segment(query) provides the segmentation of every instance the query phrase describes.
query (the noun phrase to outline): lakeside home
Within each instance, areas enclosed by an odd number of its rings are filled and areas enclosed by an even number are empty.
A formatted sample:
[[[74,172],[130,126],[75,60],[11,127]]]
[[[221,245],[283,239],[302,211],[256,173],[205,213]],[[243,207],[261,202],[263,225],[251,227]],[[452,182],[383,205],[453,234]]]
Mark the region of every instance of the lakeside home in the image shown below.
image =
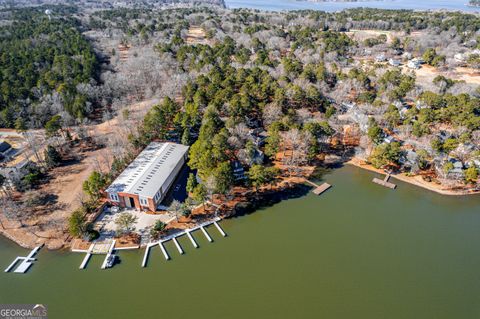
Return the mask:
[[[189,147],[180,144],[152,142],[137,157],[118,177],[107,189],[108,199],[113,205],[141,210],[156,211],[157,207],[162,201],[185,162],[188,154]]]

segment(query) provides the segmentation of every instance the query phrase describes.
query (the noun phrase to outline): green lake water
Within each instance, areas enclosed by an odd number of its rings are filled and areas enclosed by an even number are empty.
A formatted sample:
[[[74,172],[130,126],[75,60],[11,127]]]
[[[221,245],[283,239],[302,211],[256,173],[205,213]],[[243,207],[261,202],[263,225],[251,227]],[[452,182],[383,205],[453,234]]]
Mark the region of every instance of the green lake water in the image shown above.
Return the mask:
[[[158,246],[152,249],[147,268],[141,268],[143,250],[119,252],[121,263],[108,270],[100,270],[102,256],[93,256],[86,270],[78,270],[84,255],[75,253],[40,251],[37,261],[26,275],[2,272],[17,255],[27,255],[28,251],[0,238],[0,303],[43,303],[49,307],[49,318],[193,318],[366,318],[420,318],[424,319],[459,318],[480,318],[480,197],[445,197],[393,180],[399,186],[395,192],[371,183],[373,174],[354,167],[343,167],[323,177],[334,187],[319,197],[311,193],[295,199],[290,199],[248,215],[223,221],[221,225],[229,236],[224,239],[213,226],[207,227],[214,243],[208,243],[201,232],[193,233],[201,248],[195,249],[186,237],[179,240],[187,254],[180,256],[171,242],[165,245],[173,260],[165,261]]]

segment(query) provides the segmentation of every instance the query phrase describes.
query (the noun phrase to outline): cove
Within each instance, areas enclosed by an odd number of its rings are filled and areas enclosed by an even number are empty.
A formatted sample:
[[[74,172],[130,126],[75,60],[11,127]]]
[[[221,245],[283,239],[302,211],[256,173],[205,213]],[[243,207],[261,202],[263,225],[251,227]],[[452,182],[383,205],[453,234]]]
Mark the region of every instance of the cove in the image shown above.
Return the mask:
[[[3,269],[18,255],[26,255],[27,251],[2,238],[0,244],[0,303],[42,303],[48,306],[49,318],[259,318],[476,318],[480,316],[480,196],[454,197],[443,196],[397,181],[398,188],[394,191],[370,183],[374,174],[355,167],[346,166],[323,175],[323,180],[334,186],[320,197],[311,193],[262,208],[252,213],[222,221],[221,226],[230,235],[224,239],[212,225],[208,229],[215,242],[209,243],[199,231],[193,234],[201,248],[195,249],[186,237],[178,239],[186,253],[180,256],[171,242],[164,245],[173,259],[165,262],[159,247],[152,248],[147,268],[141,268],[143,250],[119,252],[121,263],[108,270],[100,270],[103,256],[94,256],[85,270],[78,270],[84,254],[41,250],[33,267],[24,275],[4,273]]]

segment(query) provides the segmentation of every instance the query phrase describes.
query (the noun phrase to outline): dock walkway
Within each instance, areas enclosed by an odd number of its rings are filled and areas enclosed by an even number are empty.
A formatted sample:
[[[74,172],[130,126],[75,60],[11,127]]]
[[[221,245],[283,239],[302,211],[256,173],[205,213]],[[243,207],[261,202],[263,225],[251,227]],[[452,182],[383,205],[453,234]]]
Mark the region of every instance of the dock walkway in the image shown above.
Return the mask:
[[[375,178],[371,181],[373,182],[380,185],[391,189],[395,189],[396,187],[396,185],[392,183],[388,182],[390,178],[391,175],[389,174],[387,174],[383,180],[379,179],[380,178]]]
[[[116,241],[117,240],[112,240],[112,241],[109,248],[103,263],[102,264],[101,269],[106,269],[107,267],[107,263],[109,258],[113,253]]]
[[[209,242],[213,242],[212,238],[211,238],[206,230],[202,225],[201,227],[200,227],[204,235]]]
[[[306,179],[305,178],[305,182],[313,186],[315,188],[311,191],[316,195],[320,195],[332,187],[331,185],[327,183],[323,183],[322,185],[319,185],[313,182]]]
[[[150,249],[153,245],[149,243],[149,245],[148,243],[145,250],[144,257],[142,263],[142,267],[146,267],[147,262],[149,255]]]
[[[83,260],[79,268],[80,269],[85,269],[87,264],[90,259],[92,255],[92,251],[94,246],[94,244],[91,244],[90,247],[87,252],[86,255]]]
[[[223,237],[226,237],[227,235],[215,220],[213,223],[216,227]]]
[[[180,254],[184,254],[183,250],[176,238],[175,236],[173,239],[173,241],[177,249]]]
[[[170,235],[162,238],[156,242],[152,242],[147,244],[142,262],[142,267],[146,267],[151,246],[152,247],[158,244],[166,260],[170,260],[170,257],[163,244],[168,241],[173,241],[177,249],[180,254],[184,254],[184,252],[177,240],[178,237],[185,235],[189,238],[192,244],[195,248],[199,247],[197,243],[193,237],[191,233],[197,230],[201,230],[204,235],[209,242],[213,242],[213,240],[208,233],[204,227],[214,224],[219,232],[225,238],[227,235],[223,230],[218,223],[222,219],[218,217],[213,220],[206,221],[192,228],[183,230],[179,232]]]
[[[19,261],[21,261],[21,263],[15,268],[14,273],[26,273],[36,259],[37,258],[33,258],[43,246],[43,244],[41,245],[36,247],[25,257],[16,257],[16,259],[3,271],[6,272],[10,272]]]

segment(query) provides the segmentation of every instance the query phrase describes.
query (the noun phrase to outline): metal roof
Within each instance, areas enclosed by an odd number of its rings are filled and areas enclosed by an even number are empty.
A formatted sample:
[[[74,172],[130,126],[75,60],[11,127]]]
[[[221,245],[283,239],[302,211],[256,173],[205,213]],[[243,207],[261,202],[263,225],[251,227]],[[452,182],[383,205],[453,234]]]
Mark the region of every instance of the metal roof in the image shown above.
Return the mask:
[[[164,143],[152,142],[136,158],[117,178],[109,187],[106,191],[109,193],[126,193],[138,195],[142,197],[153,198],[166,181],[176,166],[182,159],[188,150],[188,146],[172,143]]]
[[[0,141],[0,153],[4,153],[5,152],[11,148],[11,146],[8,142],[2,141]]]

